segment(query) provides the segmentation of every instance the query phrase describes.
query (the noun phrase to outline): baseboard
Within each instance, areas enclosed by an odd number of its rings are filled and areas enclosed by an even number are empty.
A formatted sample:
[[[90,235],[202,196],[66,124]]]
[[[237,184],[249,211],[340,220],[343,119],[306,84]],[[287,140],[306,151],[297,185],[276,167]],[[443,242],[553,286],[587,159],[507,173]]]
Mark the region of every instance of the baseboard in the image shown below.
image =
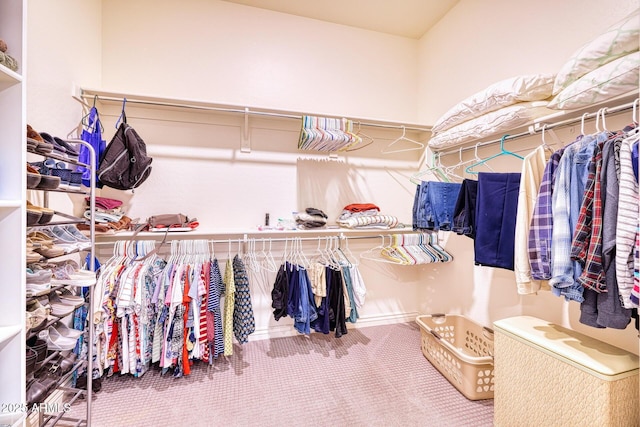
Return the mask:
[[[409,312],[407,313],[396,313],[365,316],[358,319],[357,323],[351,323],[347,322],[347,329],[360,328],[392,324],[414,322],[419,312]],[[275,338],[287,337],[301,335],[290,324],[258,329],[249,337],[250,341],[254,341]]]

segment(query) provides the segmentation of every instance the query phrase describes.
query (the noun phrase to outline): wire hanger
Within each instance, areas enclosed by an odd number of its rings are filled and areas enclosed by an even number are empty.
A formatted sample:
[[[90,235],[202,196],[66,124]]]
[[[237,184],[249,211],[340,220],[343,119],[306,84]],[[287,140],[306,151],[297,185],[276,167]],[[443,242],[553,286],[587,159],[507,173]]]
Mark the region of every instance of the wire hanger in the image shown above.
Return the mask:
[[[419,150],[424,148],[424,144],[406,137],[406,128],[402,125],[402,135],[398,138],[391,142],[386,148],[381,151],[382,154],[387,154]],[[405,141],[413,145],[412,147],[400,149],[392,150],[387,150],[400,141]]]
[[[121,114],[115,124],[115,128],[117,129],[122,121],[123,123],[127,123],[125,108],[127,100],[125,96],[123,99],[122,109]]]
[[[505,139],[510,135],[506,134],[501,138],[500,143],[500,152],[487,158],[468,166],[465,170],[466,173],[477,175],[479,173],[472,170],[474,167],[482,165],[495,158],[505,155],[513,156],[523,161],[523,157],[515,153],[509,151],[504,148],[504,143]]]

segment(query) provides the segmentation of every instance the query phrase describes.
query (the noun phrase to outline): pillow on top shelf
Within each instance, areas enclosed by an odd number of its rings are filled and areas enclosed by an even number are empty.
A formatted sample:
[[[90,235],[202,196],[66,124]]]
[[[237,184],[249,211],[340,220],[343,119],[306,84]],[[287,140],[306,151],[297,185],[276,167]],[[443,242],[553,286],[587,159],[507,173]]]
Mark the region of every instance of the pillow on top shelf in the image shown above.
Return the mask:
[[[534,101],[532,102],[521,102],[498,109],[459,124],[447,130],[434,135],[428,142],[429,147],[433,149],[441,149],[460,145],[494,135],[501,135],[511,132],[515,128],[531,123],[536,119],[554,113],[547,108],[548,101]]]
[[[562,67],[556,76],[553,89],[553,95],[557,94],[584,75],[616,59],[638,50],[640,46],[640,8],[633,12],[601,34],[578,49]]]
[[[583,76],[556,95],[549,103],[548,108],[566,110],[572,110],[587,107],[632,92],[637,93],[640,81],[639,77],[640,63],[640,51],[636,51],[606,64],[590,72]]]
[[[521,102],[545,100],[551,96],[555,76],[551,74],[532,74],[518,76],[499,81],[459,102],[438,119],[431,129],[433,134],[445,131],[464,122],[502,108]]]

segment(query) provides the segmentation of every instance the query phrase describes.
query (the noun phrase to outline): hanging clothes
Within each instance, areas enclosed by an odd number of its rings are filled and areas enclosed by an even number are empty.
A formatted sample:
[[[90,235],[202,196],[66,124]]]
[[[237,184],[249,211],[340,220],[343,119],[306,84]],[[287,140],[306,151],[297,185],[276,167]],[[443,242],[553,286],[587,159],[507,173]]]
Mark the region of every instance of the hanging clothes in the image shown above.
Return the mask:
[[[521,180],[518,198],[517,213],[515,230],[514,267],[517,290],[518,294],[528,294],[535,293],[542,289],[549,289],[548,282],[533,279],[529,261],[528,240],[531,220],[545,168],[551,153],[545,146],[541,145],[524,158],[521,173]]]
[[[255,321],[252,306],[248,279],[245,267],[243,262],[237,254],[233,260],[233,271],[235,288],[236,288],[234,301],[233,324],[233,331],[237,341],[241,344],[248,342],[248,336],[255,331]]]
[[[637,318],[637,304],[633,299],[635,246],[638,239],[638,182],[633,169],[633,146],[637,143],[638,135],[634,125],[617,132],[603,132],[578,137],[576,141],[552,154],[545,166],[531,221],[527,245],[532,277],[536,279],[550,279],[553,294],[581,303],[580,323],[597,328],[625,329],[633,317]],[[621,200],[621,191],[625,194],[626,200]]]
[[[478,191],[476,209],[476,237],[474,243],[474,259],[476,264],[487,266],[514,270],[514,243],[519,189],[521,177],[521,173],[488,173],[480,172],[478,176]]]
[[[224,325],[223,329],[224,339],[224,355],[229,356],[233,355],[233,321],[235,301],[235,286],[233,268],[231,259],[227,259],[223,281],[225,286],[224,319]]]
[[[221,275],[217,259],[213,258],[198,245],[206,245],[206,241],[173,241],[171,249],[171,256],[165,261],[156,254],[147,259],[143,259],[144,252],[132,254],[117,254],[103,266],[96,284],[94,303],[96,330],[96,367],[99,375],[118,373],[140,376],[147,371],[151,363],[157,363],[164,373],[171,372],[174,377],[190,375],[193,359],[211,363],[227,351],[233,352],[233,335],[242,344],[255,329],[248,276],[239,256],[227,260],[224,283]],[[225,317],[222,316],[221,293],[225,285]]]

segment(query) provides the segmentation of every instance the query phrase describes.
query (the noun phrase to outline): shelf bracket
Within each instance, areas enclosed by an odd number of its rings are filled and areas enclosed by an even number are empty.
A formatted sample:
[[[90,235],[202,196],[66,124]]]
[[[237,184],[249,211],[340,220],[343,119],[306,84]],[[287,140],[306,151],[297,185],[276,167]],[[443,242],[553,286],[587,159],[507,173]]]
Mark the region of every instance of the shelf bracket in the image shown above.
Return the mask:
[[[245,106],[244,113],[244,124],[242,128],[241,153],[250,153],[251,151],[250,131],[249,124],[249,108]]]

